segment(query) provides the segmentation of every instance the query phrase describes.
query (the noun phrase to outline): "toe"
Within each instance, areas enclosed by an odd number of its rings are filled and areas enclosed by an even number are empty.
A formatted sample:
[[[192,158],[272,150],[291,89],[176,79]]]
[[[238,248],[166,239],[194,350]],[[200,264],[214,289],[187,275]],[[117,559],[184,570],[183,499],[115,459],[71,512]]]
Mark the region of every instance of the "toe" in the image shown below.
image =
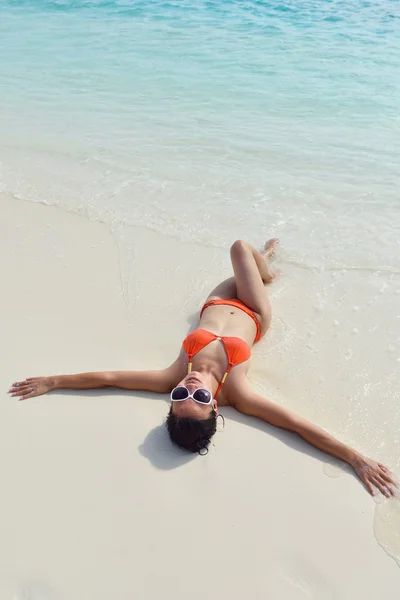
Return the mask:
[[[272,238],[265,243],[264,250],[264,256],[269,257],[273,256],[275,253],[277,244],[279,243],[279,239],[275,238]]]

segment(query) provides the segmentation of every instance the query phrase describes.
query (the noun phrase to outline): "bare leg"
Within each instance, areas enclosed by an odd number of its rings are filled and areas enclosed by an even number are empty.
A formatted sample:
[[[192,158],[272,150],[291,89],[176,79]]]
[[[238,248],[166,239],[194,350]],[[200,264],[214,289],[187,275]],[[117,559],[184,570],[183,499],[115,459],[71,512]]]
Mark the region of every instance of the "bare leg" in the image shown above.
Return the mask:
[[[230,277],[220,283],[212,290],[207,299],[207,301],[217,299],[228,299],[237,298],[237,293],[236,282],[235,277]]]
[[[265,292],[264,285],[273,281],[277,274],[271,270],[268,263],[270,259],[275,253],[278,239],[272,239],[267,241],[264,247],[264,251],[261,253],[248,243],[243,241],[236,241],[231,248],[231,258],[235,276],[228,279],[220,283],[209,295],[208,300],[220,298],[237,298],[243,302],[260,317],[261,324],[264,331],[268,328],[271,316],[270,306],[268,298]]]
[[[269,300],[265,292],[265,284],[273,281],[277,273],[271,270],[268,263],[271,258],[275,253],[278,239],[271,239],[265,245],[263,253],[258,252],[255,248],[245,241],[240,240],[235,242],[231,248],[231,259],[235,277],[238,299],[259,315],[263,330],[267,329],[269,325],[271,317],[271,312]]]
[[[263,258],[265,262],[265,266],[268,272],[268,279],[263,278],[263,282],[267,284],[272,282],[278,275],[280,271],[272,270],[271,271],[269,262],[272,257],[275,256],[276,252],[277,245],[279,244],[279,240],[276,238],[272,238],[265,243],[263,252],[259,253],[255,250],[257,258],[257,254]],[[261,270],[260,273],[261,276]]]

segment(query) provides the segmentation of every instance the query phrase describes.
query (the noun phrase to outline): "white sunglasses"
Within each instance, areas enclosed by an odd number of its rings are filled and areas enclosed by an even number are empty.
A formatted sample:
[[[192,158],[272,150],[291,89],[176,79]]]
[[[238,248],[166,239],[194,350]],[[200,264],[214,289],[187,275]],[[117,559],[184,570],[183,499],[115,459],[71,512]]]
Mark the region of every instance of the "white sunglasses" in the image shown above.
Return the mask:
[[[196,402],[203,405],[209,405],[213,402],[213,398],[211,393],[208,389],[204,388],[198,388],[191,394],[187,387],[183,386],[176,386],[172,391],[170,395],[171,401],[175,402],[179,402],[184,401],[190,398]]]

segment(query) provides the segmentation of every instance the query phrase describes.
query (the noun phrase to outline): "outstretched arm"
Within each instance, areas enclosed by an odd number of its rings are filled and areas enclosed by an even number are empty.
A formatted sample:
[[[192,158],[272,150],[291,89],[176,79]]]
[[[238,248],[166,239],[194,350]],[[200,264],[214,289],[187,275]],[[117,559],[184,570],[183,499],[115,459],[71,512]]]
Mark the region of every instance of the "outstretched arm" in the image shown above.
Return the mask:
[[[314,446],[321,450],[346,462],[351,465],[370,493],[374,496],[374,486],[387,496],[393,495],[396,484],[391,475],[390,471],[383,465],[363,456],[350,447],[344,444],[322,429],[289,410],[274,403],[255,393],[247,382],[236,391],[236,397],[233,405],[239,412],[260,418],[274,426],[286,429],[295,433]]]
[[[56,389],[84,389],[99,388],[111,386],[132,390],[143,390],[163,393],[171,390],[174,385],[180,379],[181,365],[178,358],[172,365],[165,369],[159,370],[137,371],[111,371],[82,373],[78,374],[28,378],[22,381],[13,383],[9,391],[11,395],[23,400],[49,392]]]

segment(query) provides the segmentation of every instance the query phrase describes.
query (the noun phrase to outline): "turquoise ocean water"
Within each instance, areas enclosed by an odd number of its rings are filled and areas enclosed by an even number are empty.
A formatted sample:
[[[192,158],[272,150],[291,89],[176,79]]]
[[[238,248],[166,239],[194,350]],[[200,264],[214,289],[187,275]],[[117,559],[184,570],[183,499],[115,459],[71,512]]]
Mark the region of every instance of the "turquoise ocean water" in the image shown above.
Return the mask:
[[[383,238],[379,251],[374,247],[373,260],[386,264],[389,248],[398,241],[392,224],[399,219],[400,83],[400,7],[396,1],[362,2],[323,1],[261,2],[242,1],[194,2],[187,0],[174,2],[14,0],[2,2],[0,10],[1,151],[3,185],[13,193],[39,201],[56,203],[109,220],[139,223],[182,239],[225,245],[234,237],[259,237],[261,226],[285,237],[287,247],[298,252],[297,233],[300,222],[311,253],[332,261],[329,249],[320,246],[322,232],[338,243],[339,258],[343,258],[361,212],[364,226],[358,231],[360,251],[353,249],[358,261],[365,261],[370,239],[377,225]],[[58,175],[49,179],[48,170]]]
[[[330,429],[396,468],[400,467],[400,412],[398,408],[400,349],[400,322],[398,311],[400,292],[400,4],[394,0],[360,1],[297,0],[285,1],[200,1],[2,0],[0,7],[0,187],[16,197],[55,205],[108,223],[117,237],[129,272],[130,251],[129,226],[141,226],[185,242],[225,248],[236,238],[247,238],[257,243],[272,235],[282,238],[281,266],[290,276],[274,292],[280,320],[272,328],[271,343],[277,357],[286,364],[303,412],[327,427],[324,415],[339,415]],[[381,521],[393,529],[400,524],[400,511],[387,504],[377,507],[376,528]],[[400,557],[400,542],[380,537],[381,543],[392,556]],[[285,343],[273,343],[280,324],[286,334]],[[311,302],[315,309],[312,319],[300,324]],[[296,310],[283,302],[296,298]],[[306,398],[312,389],[317,400]],[[300,392],[306,378],[310,387]]]

